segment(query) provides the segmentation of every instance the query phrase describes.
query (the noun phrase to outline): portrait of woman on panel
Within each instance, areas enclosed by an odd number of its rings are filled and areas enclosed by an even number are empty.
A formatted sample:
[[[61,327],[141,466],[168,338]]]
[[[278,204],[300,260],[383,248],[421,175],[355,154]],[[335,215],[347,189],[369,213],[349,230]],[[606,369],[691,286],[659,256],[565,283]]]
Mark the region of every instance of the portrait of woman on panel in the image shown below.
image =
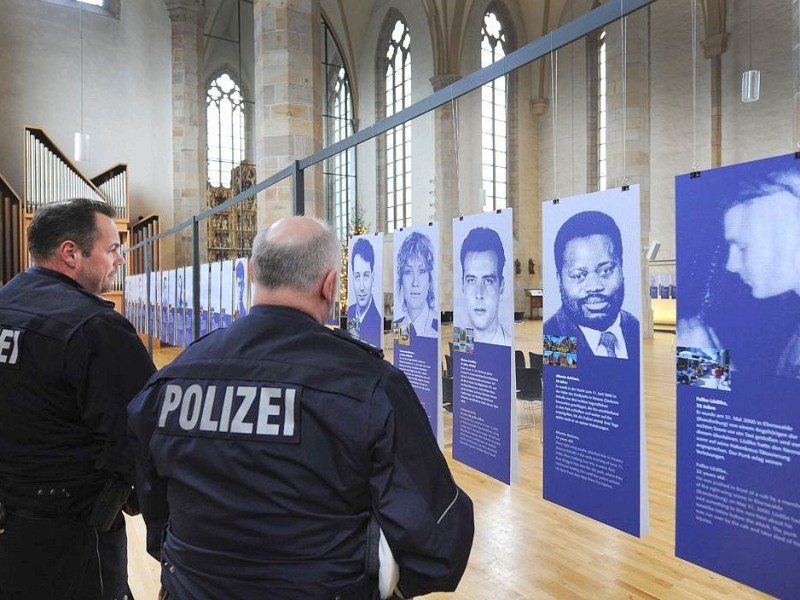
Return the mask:
[[[419,232],[413,232],[403,241],[396,258],[397,291],[402,301],[400,307],[402,316],[393,322],[402,331],[408,331],[409,336],[438,337],[439,321],[435,304],[434,258],[433,246],[429,237]]]

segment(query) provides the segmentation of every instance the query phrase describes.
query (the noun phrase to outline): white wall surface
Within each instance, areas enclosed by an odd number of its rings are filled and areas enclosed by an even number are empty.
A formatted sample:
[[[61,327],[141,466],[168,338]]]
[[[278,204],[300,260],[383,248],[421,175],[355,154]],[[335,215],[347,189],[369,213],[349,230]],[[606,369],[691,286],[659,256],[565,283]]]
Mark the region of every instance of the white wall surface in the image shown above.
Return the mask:
[[[131,219],[154,212],[161,214],[163,227],[172,225],[172,176],[171,57],[170,22],[162,0],[123,1],[120,20],[86,12],[82,13],[84,70],[84,100],[83,129],[91,138],[90,162],[77,165],[90,178],[118,163],[128,163]],[[34,0],[2,0],[3,25],[0,40],[0,169],[19,194],[23,194],[23,129],[25,125],[39,126],[71,157],[73,150],[73,134],[81,128],[81,108],[80,15],[77,9]]]

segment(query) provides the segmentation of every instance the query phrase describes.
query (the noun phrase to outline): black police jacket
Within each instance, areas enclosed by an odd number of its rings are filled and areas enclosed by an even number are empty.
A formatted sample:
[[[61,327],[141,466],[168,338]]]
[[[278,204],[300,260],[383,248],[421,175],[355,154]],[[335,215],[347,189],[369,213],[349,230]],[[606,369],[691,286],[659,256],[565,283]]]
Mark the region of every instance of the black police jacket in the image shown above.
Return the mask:
[[[106,480],[117,477],[134,482],[134,459],[127,432],[126,404],[156,370],[131,324],[113,309],[113,303],[85,290],[71,278],[52,270],[36,267],[18,275],[0,289],[0,483],[0,500],[12,508],[50,515],[82,513],[87,510]]]
[[[279,600],[334,598],[364,580],[367,524],[371,514],[377,519],[400,567],[400,588],[405,597],[455,588],[465,568],[473,537],[472,501],[455,484],[414,391],[403,374],[381,358],[381,352],[340,332],[332,332],[298,310],[276,306],[257,306],[244,318],[195,342],[171,364],[157,373],[129,405],[129,424],[138,442],[137,471],[140,506],[148,527],[148,550],[163,561],[162,583],[177,599],[268,598]]]

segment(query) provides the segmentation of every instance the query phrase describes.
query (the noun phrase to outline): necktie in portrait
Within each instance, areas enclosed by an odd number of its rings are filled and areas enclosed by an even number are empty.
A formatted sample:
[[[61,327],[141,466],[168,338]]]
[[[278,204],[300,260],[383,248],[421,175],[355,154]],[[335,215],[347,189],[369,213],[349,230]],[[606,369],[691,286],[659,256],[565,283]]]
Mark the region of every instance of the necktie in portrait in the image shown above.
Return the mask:
[[[617,339],[614,333],[608,331],[601,333],[600,339],[600,343],[606,350],[608,357],[615,358],[617,357],[616,352]]]

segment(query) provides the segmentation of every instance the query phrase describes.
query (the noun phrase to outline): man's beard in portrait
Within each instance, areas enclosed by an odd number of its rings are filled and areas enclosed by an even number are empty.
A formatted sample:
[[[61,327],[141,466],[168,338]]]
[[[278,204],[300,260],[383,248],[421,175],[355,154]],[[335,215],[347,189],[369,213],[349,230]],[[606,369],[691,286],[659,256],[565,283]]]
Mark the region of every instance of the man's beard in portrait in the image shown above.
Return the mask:
[[[568,296],[562,286],[561,291],[562,304],[571,320],[577,324],[598,330],[604,330],[612,325],[620,311],[624,298],[624,281],[622,281],[615,291],[610,294],[593,293],[578,299]],[[590,302],[604,302],[608,304],[600,311],[594,311],[588,310],[585,305]]]

